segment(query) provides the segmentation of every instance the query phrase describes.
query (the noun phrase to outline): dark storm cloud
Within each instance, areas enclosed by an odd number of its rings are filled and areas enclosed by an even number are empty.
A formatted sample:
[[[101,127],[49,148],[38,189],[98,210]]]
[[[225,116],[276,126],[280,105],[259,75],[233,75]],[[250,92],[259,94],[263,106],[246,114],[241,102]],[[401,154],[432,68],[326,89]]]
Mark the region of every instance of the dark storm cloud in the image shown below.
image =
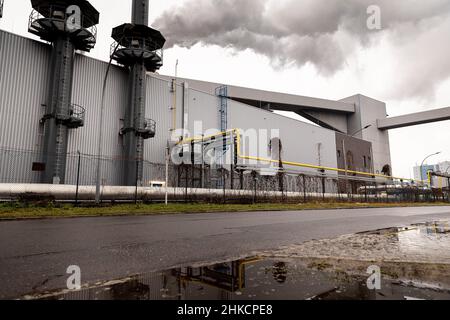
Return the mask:
[[[168,40],[167,48],[177,45],[188,48],[198,43],[205,45],[216,45],[238,51],[250,49],[259,54],[269,57],[274,65],[284,65],[292,62],[300,66],[309,63],[315,65],[318,71],[325,75],[330,75],[343,68],[347,59],[354,51],[356,45],[367,47],[380,35],[388,33],[391,41],[395,42],[399,49],[398,53],[402,53],[401,46],[410,48],[416,37],[421,37],[422,43],[431,47],[420,49],[426,51],[441,50],[450,53],[447,43],[449,38],[450,30],[443,29],[442,41],[433,45],[421,36],[430,30],[443,24],[450,16],[450,0],[283,0],[189,0],[165,12],[153,24],[161,29]],[[367,28],[367,8],[371,5],[377,5],[381,8],[382,20],[382,31],[372,31]],[[445,70],[440,69],[429,73],[431,83],[438,81],[450,74],[450,66]],[[421,64],[421,68],[426,68],[426,64]]]

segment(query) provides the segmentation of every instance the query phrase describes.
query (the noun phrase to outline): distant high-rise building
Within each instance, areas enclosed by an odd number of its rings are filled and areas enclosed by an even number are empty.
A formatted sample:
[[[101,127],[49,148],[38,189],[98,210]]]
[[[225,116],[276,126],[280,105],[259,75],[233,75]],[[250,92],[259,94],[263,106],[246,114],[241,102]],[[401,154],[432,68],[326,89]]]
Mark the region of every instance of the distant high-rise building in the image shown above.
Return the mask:
[[[430,171],[438,172],[443,173],[449,173],[450,175],[450,161],[446,161],[433,165],[429,165],[427,164],[422,166],[422,176],[421,173],[421,167],[419,166],[414,167],[414,179],[420,181],[423,176],[423,180],[428,180],[428,175],[426,174]],[[434,177],[433,180],[433,186],[446,187],[448,187],[448,179],[440,177]]]
[[[437,165],[438,169],[441,173],[449,173],[450,175],[450,161],[446,161],[442,162]]]
[[[437,167],[436,165],[428,165],[426,164],[421,167],[422,166],[418,166],[414,167],[414,179],[417,180],[427,180],[427,175],[428,171],[436,171]],[[421,170],[422,168],[422,172],[421,174]]]

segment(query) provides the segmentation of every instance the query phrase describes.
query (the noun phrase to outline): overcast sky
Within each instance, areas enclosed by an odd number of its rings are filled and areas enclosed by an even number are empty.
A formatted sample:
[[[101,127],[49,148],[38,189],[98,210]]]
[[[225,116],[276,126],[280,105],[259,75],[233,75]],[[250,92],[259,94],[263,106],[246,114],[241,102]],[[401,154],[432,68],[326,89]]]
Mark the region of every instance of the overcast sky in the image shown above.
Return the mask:
[[[168,41],[161,74],[174,75],[175,61],[179,59],[178,75],[184,77],[336,100],[358,93],[386,102],[390,116],[450,106],[450,0],[206,0],[150,0],[150,23],[162,29]],[[450,121],[390,131],[391,148],[394,175],[412,177],[412,167],[423,160],[424,156],[439,151],[443,152],[428,162],[450,160]],[[90,0],[101,14],[97,46],[89,55],[106,61],[109,57],[110,34],[113,27],[130,20],[131,0]],[[26,31],[31,6],[29,0],[5,0],[4,17],[0,21],[0,29],[35,38]],[[367,6],[377,4],[381,9],[381,30],[370,30],[366,28]]]

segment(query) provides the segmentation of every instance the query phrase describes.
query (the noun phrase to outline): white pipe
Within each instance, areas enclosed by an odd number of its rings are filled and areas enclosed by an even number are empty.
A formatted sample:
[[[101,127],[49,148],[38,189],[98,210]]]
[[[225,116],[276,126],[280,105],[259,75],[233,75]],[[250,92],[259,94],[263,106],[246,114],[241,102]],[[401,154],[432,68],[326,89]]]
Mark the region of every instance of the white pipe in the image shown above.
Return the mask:
[[[15,199],[21,196],[53,197],[56,200],[75,200],[76,190],[76,185],[32,184],[0,184],[0,199]],[[123,186],[101,186],[101,199],[105,201],[117,200],[116,201],[134,200],[136,188]],[[138,199],[165,199],[166,188],[148,187],[138,187]],[[203,197],[207,199],[212,198],[223,198],[223,189],[212,189],[188,188],[188,196],[195,198]],[[274,191],[257,191],[257,197],[278,197],[297,198],[302,199],[304,196],[303,192],[285,192],[285,193]],[[79,186],[78,200],[87,201],[95,200],[96,192],[96,186]],[[226,189],[226,197],[254,197],[254,191],[250,190],[236,190]],[[319,198],[334,199],[339,198],[344,199],[349,196],[343,194],[327,193],[324,195],[321,193],[311,193],[306,193],[307,198]],[[184,199],[186,188],[173,188],[167,187],[167,193],[171,199]],[[363,198],[365,195],[353,195],[353,198]]]

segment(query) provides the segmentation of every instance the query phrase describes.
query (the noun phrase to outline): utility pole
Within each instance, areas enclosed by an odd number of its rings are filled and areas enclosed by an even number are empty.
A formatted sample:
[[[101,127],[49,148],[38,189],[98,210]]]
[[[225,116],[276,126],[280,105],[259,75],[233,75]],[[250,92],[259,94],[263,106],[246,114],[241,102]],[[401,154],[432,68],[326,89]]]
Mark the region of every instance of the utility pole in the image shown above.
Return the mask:
[[[372,125],[368,125],[356,131],[352,134],[351,133],[350,137],[353,137],[357,134],[371,127],[372,127]]]
[[[168,203],[168,190],[169,176],[168,178],[169,172],[169,162],[170,152],[169,141],[167,142],[166,153],[166,159],[165,178],[165,204],[167,207]]]

